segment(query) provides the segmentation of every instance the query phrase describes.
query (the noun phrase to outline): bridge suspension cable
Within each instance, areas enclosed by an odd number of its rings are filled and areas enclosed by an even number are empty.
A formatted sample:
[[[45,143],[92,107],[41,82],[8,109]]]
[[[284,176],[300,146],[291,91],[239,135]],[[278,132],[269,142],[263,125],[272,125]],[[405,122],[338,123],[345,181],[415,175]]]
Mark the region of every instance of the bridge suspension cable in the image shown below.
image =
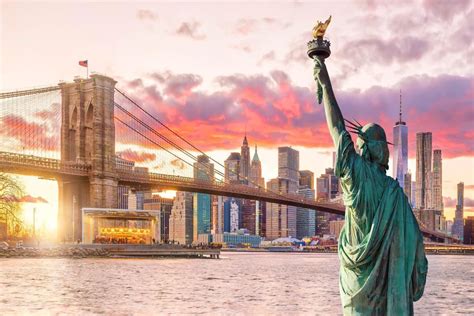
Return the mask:
[[[185,154],[195,162],[202,165],[194,155],[165,136],[147,124],[145,122],[117,103],[115,103],[116,108],[124,112],[129,117],[149,131],[156,135],[173,147]],[[206,154],[201,150],[169,127],[129,97],[123,92],[116,88],[116,91],[128,100],[137,108],[149,117],[181,140],[206,157],[225,169],[225,166],[216,160]],[[262,189],[269,193],[272,193],[276,195],[283,195],[279,192],[276,192],[262,187],[257,183],[252,182],[250,179],[245,179],[251,184],[258,188]],[[288,200],[301,201],[302,197],[287,196]],[[214,174],[210,174],[206,167],[202,171],[209,175],[211,179],[217,180],[216,179]],[[148,137],[144,136],[143,133],[138,132],[137,129],[132,129],[138,133],[149,141],[152,140]],[[214,172],[225,178],[225,174],[215,169]],[[183,158],[179,157],[177,158],[191,166],[194,166]],[[226,170],[226,171],[238,176],[238,174],[232,170]],[[152,141],[153,144],[157,145],[161,148],[164,147]],[[173,156],[178,157],[174,153]],[[132,128],[128,125],[129,128]],[[171,152],[167,150],[167,152]]]

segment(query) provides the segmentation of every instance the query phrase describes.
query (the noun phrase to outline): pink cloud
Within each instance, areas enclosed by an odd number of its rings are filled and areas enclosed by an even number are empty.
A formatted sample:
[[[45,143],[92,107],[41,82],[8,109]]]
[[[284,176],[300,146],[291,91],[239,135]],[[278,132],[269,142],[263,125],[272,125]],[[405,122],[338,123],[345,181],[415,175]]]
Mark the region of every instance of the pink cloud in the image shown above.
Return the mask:
[[[156,159],[156,155],[152,153],[134,151],[130,149],[128,149],[123,151],[115,153],[118,155],[122,158],[128,160],[140,163],[141,162],[145,162],[152,161]]]
[[[216,81],[221,87],[211,91],[195,91],[190,88],[201,82],[199,76],[189,75],[182,77],[176,74],[172,77],[183,79],[184,85],[178,84],[180,88],[176,90],[172,88],[172,80],[157,81],[149,86],[138,85],[130,93],[144,104],[153,115],[163,121],[204,150],[233,148],[240,143],[246,123],[248,136],[263,146],[275,146],[287,144],[311,147],[332,147],[333,145],[328,133],[322,106],[316,104],[315,90],[293,84],[287,74],[281,71],[273,71],[269,76],[261,75],[246,76],[241,74],[217,77]],[[363,92],[355,91],[334,91],[344,114],[348,119],[354,118],[364,123],[377,122],[385,127],[388,138],[392,139],[392,128],[397,118],[398,110],[398,86],[403,88],[404,119],[409,126],[410,157],[414,157],[415,153],[414,141],[416,132],[429,131],[433,132],[433,147],[442,149],[444,158],[474,155],[473,144],[468,141],[473,135],[471,124],[474,119],[472,106],[474,82],[472,78],[445,75],[436,77],[423,76],[406,78],[395,88],[373,87]],[[186,93],[179,92],[182,86]],[[150,121],[151,126],[160,127]],[[158,92],[150,95],[149,90]],[[160,95],[158,91],[167,91]]]
[[[206,38],[207,37],[203,34],[199,33],[199,29],[201,25],[201,23],[197,22],[193,21],[195,22],[185,22],[181,23],[181,24],[176,31],[176,34],[188,37],[197,40],[202,40]]]

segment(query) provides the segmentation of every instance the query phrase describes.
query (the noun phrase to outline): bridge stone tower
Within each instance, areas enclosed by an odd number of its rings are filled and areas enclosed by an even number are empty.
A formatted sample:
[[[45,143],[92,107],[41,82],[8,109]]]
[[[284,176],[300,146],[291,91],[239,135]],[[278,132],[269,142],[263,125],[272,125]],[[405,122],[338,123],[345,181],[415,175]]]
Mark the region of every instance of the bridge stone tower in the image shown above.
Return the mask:
[[[61,163],[86,164],[90,166],[91,170],[88,178],[80,177],[66,177],[59,179],[59,193],[58,236],[60,241],[75,241],[82,238],[82,216],[81,208],[85,207],[108,208],[117,208],[117,189],[118,177],[116,173],[115,158],[114,96],[114,89],[116,82],[111,78],[96,74],[87,79],[77,79],[72,83],[60,83],[62,99],[61,142]]]

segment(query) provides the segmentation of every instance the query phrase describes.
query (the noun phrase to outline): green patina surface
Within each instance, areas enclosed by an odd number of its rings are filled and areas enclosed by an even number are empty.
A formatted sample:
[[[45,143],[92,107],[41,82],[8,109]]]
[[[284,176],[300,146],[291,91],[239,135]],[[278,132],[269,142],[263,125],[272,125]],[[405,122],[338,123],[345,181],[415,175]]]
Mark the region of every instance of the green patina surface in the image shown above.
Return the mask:
[[[340,291],[344,315],[413,315],[413,302],[421,298],[423,294],[428,268],[428,263],[424,251],[422,234],[404,192],[396,180],[386,175],[388,156],[388,149],[383,129],[374,123],[361,128],[357,142],[361,154],[357,153],[350,135],[346,130],[343,117],[334,96],[324,61],[315,59],[314,79],[323,87],[324,106],[329,129],[337,150],[336,175],[340,177],[346,209],[345,224],[341,232],[338,251],[341,264],[340,271]]]

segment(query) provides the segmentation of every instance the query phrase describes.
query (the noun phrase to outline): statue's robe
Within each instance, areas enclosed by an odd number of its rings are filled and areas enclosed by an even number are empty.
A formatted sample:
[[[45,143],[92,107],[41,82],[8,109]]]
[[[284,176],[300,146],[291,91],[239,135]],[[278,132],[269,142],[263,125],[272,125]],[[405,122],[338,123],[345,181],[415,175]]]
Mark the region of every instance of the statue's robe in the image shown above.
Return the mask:
[[[354,145],[348,132],[344,131],[340,136],[337,145],[336,175],[340,178],[344,201],[346,207],[345,224],[340,234],[338,250],[340,261],[340,290],[344,315],[413,315],[413,302],[422,296],[426,280],[428,265],[424,250],[422,235],[406,196],[396,180],[386,175],[384,170],[377,164],[355,153]]]

